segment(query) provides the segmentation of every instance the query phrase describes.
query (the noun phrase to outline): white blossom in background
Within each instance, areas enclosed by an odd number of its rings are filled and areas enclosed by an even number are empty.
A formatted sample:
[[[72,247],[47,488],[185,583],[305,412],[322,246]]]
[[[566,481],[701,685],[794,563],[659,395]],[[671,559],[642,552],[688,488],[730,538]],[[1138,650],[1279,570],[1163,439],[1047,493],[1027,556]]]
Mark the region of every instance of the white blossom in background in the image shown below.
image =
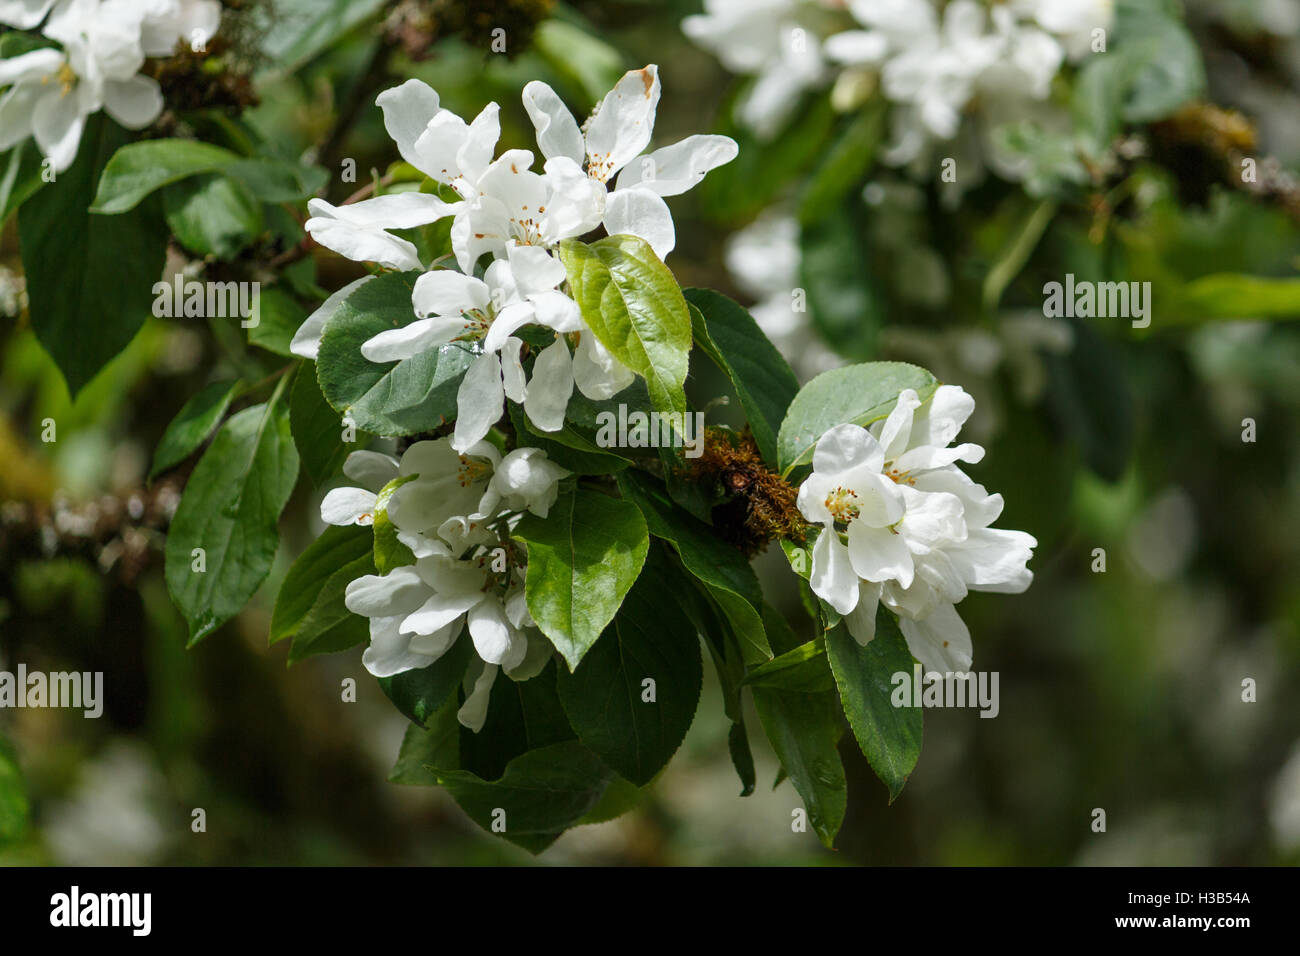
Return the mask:
[[[938,155],[970,158],[965,175],[974,183],[985,159],[1002,175],[1012,179],[1019,171],[992,134],[996,127],[1023,119],[1042,120],[1052,81],[1067,62],[1077,62],[1091,53],[1095,30],[1108,30],[1114,17],[1113,0],[1016,0],[993,4],[962,0],[705,0],[705,13],[684,19],[685,34],[715,54],[729,71],[756,78],[737,106],[737,118],[761,137],[770,138],[790,118],[804,92],[834,84],[833,103],[849,110],[877,85],[891,106],[892,138],[882,157],[890,165],[911,167],[919,177],[931,178]],[[974,115],[981,117],[973,132],[984,158],[962,147],[962,133]],[[795,37],[798,56],[786,51]],[[1059,110],[1046,110],[1048,121]]]
[[[728,239],[724,254],[727,270],[735,283],[757,302],[748,309],[764,333],[787,360],[802,382],[844,364],[844,360],[828,348],[812,328],[800,280],[799,226],[794,216],[770,209],[748,226],[736,232]]]
[[[60,48],[41,48],[0,61],[0,152],[32,136],[55,172],[62,172],[74,163],[87,118],[102,109],[125,128],[141,129],[156,121],[164,106],[157,81],[139,72],[147,56],[170,56],[178,43],[203,44],[215,34],[222,16],[219,0],[58,0],[57,4],[40,0],[0,0],[0,23],[27,30],[42,25],[43,36],[58,43]]]
[[[543,431],[559,431],[574,387],[594,401],[609,398],[631,384],[635,376],[606,350],[583,320],[577,304],[565,293],[566,271],[554,252],[561,240],[582,236],[602,226],[609,235],[628,234],[642,238],[663,258],[675,245],[675,228],[664,198],[690,190],[712,169],[736,157],[736,143],[724,136],[698,135],[648,153],[661,89],[656,65],[626,73],[581,127],[555,92],[544,83],[530,82],[521,94],[545,161],[542,173],[534,170],[533,152],[512,148],[493,158],[500,137],[499,106],[491,102],[470,123],[443,107],[436,91],[414,78],[378,96],[386,128],[404,160],[460,197],[452,201],[415,191],[398,192],[340,206],[313,199],[305,229],[320,244],[346,257],[392,269],[423,270],[414,245],[392,232],[452,218],[451,243],[457,269],[433,268],[416,279],[412,299],[416,322],[377,335],[362,345],[362,354],[373,363],[400,361],[456,342],[476,355],[460,387],[453,445],[460,452],[476,446],[503,413],[505,398],[522,405],[531,423]],[[293,343],[295,354],[314,356],[326,317],[338,303],[331,299],[303,325]],[[549,329],[556,337],[536,356],[530,380],[524,371],[524,341],[514,334],[526,325]],[[490,257],[480,277],[479,262]]]
[[[985,454],[980,446],[968,443],[950,446],[975,406],[969,395],[956,386],[942,386],[923,404],[913,390],[903,390],[890,416],[868,428],[850,424],[836,426],[823,434],[814,451],[813,472],[800,487],[798,504],[805,518],[822,527],[814,545],[810,582],[813,592],[843,616],[849,632],[863,645],[874,639],[877,608],[882,603],[897,615],[910,651],[928,671],[968,671],[973,660],[970,634],[954,607],[972,590],[1019,594],[1033,579],[1027,565],[1037,541],[1027,533],[990,528],[1002,511],[1003,499],[972,481],[956,464],[978,462]]]

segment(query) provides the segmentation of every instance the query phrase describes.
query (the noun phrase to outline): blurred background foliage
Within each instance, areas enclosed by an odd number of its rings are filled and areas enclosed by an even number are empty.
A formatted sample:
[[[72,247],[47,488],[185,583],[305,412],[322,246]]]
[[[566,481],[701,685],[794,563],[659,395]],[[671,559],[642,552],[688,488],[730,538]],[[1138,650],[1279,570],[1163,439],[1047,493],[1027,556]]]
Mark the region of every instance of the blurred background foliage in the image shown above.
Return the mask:
[[[405,725],[352,652],[286,665],[286,647],[267,648],[270,602],[291,559],[319,532],[319,491],[301,482],[287,511],[277,569],[246,612],[192,651],[163,583],[160,543],[186,467],[146,484],[151,453],[170,418],[203,383],[245,372],[250,359],[240,335],[186,320],[154,319],[74,402],[26,323],[13,222],[0,241],[0,669],[104,671],[107,709],[98,721],[64,710],[0,710],[0,862],[12,864],[577,863],[614,864],[1271,864],[1300,862],[1300,712],[1290,694],[1300,676],[1300,345],[1295,302],[1243,282],[1226,290],[1194,286],[1205,275],[1294,278],[1300,258],[1300,227],[1284,196],[1255,196],[1226,183],[1212,142],[1173,127],[1150,130],[1149,149],[1106,182],[1013,186],[990,177],[949,209],[936,189],[865,165],[820,176],[839,142],[871,151],[881,132],[869,109],[843,117],[812,96],[785,135],[765,145],[745,139],[740,160],[673,204],[679,244],[669,261],[684,286],[712,286],[752,304],[760,294],[727,270],[728,237],[775,202],[797,207],[800,276],[820,343],[804,329],[786,349],[803,378],[836,361],[894,357],[919,362],[978,397],[971,430],[989,453],[972,475],[1007,498],[1005,524],[1038,537],[1034,586],[1020,598],[974,595],[961,607],[975,638],[977,668],[1000,672],[1001,713],[989,721],[970,711],[929,711],[921,762],[894,806],[850,740],[841,748],[849,778],[850,810],[835,853],[790,826],[798,798],[764,743],[756,743],[761,786],[743,800],[727,754],[727,727],[714,677],[683,749],[632,814],[567,834],[538,860],[479,831],[442,791],[386,783]],[[338,202],[395,159],[373,95],[409,76],[430,82],[450,110],[473,116],[489,99],[502,103],[503,147],[533,146],[518,92],[529,79],[546,79],[581,113],[626,69],[658,62],[664,84],[656,141],[730,126],[727,109],[741,84],[681,35],[681,18],[700,9],[695,1],[398,3],[279,0],[240,15],[271,20],[234,37],[230,59],[251,63],[258,99],[243,119],[284,154],[334,169],[355,158],[359,184],[331,179],[327,197]],[[1300,5],[1288,3],[1189,4],[1188,18],[1207,68],[1205,102],[1247,116],[1265,153],[1288,171],[1300,165]],[[1078,279],[1154,281],[1155,322],[1142,332],[1117,319],[1072,321],[1058,337],[1036,335],[1044,282]],[[780,552],[758,559],[766,587],[794,622],[802,613]],[[358,274],[356,264],[321,254],[300,281],[333,290]],[[486,53],[496,24],[507,27],[508,55]],[[724,385],[700,367],[697,394],[715,395]],[[1091,831],[1093,808],[1107,810],[1107,833]],[[1242,703],[1245,678],[1258,682],[1257,702]],[[191,831],[194,809],[206,811],[206,833]],[[357,681],[357,702],[342,700],[346,678]],[[1242,441],[1245,418],[1256,422],[1255,442]],[[41,440],[48,419],[57,423],[57,441]]]

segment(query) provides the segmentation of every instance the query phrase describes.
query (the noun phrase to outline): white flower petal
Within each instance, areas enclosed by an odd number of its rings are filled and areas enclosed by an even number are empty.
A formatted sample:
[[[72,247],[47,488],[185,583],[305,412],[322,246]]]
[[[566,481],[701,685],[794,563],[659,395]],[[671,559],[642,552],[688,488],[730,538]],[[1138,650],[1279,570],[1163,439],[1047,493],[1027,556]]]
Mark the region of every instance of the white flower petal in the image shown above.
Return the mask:
[[[161,114],[165,104],[159,83],[151,77],[138,74],[126,80],[109,80],[104,83],[103,91],[104,109],[115,120],[127,129],[138,130],[150,126]]]
[[[398,567],[385,576],[367,575],[350,582],[345,591],[345,606],[354,613],[368,617],[387,617],[408,614],[426,600],[429,592],[427,585],[414,569],[409,567]]]
[[[665,259],[675,246],[675,228],[670,211],[662,198],[649,190],[640,187],[613,191],[609,196],[603,221],[606,231],[611,235],[627,234],[636,236],[646,241],[660,259]]]
[[[461,593],[451,594],[435,593],[420,606],[404,618],[401,625],[403,631],[423,635],[431,635],[455,623],[473,607],[484,599],[483,593],[473,592],[466,594]]]
[[[359,450],[349,454],[341,468],[344,474],[364,487],[377,492],[398,476],[399,462],[389,455],[367,450]]]
[[[642,187],[660,196],[673,196],[686,192],[702,181],[708,172],[735,159],[738,154],[738,146],[731,138],[719,135],[693,135],[676,143],[635,159],[624,168],[618,179],[617,189]]]
[[[419,319],[399,328],[386,330],[365,341],[360,348],[361,355],[374,364],[405,360],[428,350],[440,347],[450,341],[465,328],[465,323],[458,318],[439,316],[433,318]]]
[[[295,355],[316,361],[325,325],[338,311],[355,290],[374,277],[370,276],[363,276],[340,289],[328,297],[301,325],[291,341],[290,351]]]
[[[363,653],[362,662],[369,673],[378,678],[391,677],[404,672],[428,666],[432,661],[431,657],[411,651],[411,635],[401,633],[400,626],[401,616],[371,618],[370,623],[370,644]]]
[[[626,73],[605,97],[588,125],[585,139],[589,172],[599,181],[608,182],[619,169],[644,150],[652,135],[660,90],[660,84],[655,64]]]
[[[557,431],[563,428],[565,412],[574,386],[571,356],[567,345],[562,338],[557,337],[556,341],[541,352],[535,361],[525,403],[525,410],[530,421],[543,431]]]
[[[580,164],[584,156],[584,141],[576,120],[560,98],[550,86],[540,81],[532,81],[525,86],[522,95],[523,103],[536,131],[537,142],[543,156],[549,159],[561,156]]]
[[[581,335],[573,356],[573,374],[576,386],[586,397],[596,401],[608,399],[630,385],[635,379],[635,374],[610,353],[592,332],[588,331]]]
[[[474,684],[473,689],[457,713],[457,717],[460,724],[476,734],[481,730],[485,722],[492,688],[500,668],[494,664],[487,664],[483,669]]]
[[[504,607],[496,597],[488,597],[471,608],[468,613],[468,627],[479,658],[490,664],[501,664],[509,655],[516,641],[516,633],[506,617]]]
[[[436,178],[435,171],[426,167],[422,156],[416,149],[416,143],[441,108],[438,94],[432,87],[420,80],[410,79],[399,86],[386,90],[378,95],[376,103],[383,111],[385,128],[398,147],[399,153],[405,161],[431,177]]]
[[[854,610],[844,616],[844,622],[850,633],[860,645],[864,646],[874,639],[876,627],[876,619],[880,596],[880,585],[863,582],[859,586],[859,600]]]
[[[813,561],[809,583],[814,593],[828,603],[841,615],[850,613],[856,606],[859,596],[858,579],[853,570],[847,549],[833,528],[826,528],[819,534],[813,549]]]
[[[342,487],[333,489],[324,496],[321,505],[321,518],[328,524],[337,526],[364,525],[373,525],[376,494],[360,488]]]
[[[969,671],[972,662],[973,652],[969,631],[951,603],[939,607],[924,620],[914,621],[906,617],[900,617],[900,628],[907,642],[909,650],[927,672],[936,671],[941,673]]]
[[[504,395],[500,359],[496,353],[488,352],[477,357],[469,368],[458,390],[457,399],[458,412],[452,444],[457,451],[465,451],[483,439],[504,411]]]
[[[871,582],[898,581],[903,588],[910,586],[914,572],[912,555],[904,538],[888,528],[872,528],[856,520],[848,528],[848,552],[854,573],[859,577]]]

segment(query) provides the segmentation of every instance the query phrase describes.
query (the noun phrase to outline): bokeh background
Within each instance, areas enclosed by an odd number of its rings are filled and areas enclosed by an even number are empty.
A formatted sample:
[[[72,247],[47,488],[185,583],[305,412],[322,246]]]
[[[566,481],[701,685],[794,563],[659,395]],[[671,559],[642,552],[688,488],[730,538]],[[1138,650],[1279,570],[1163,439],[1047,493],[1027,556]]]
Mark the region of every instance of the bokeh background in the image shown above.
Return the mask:
[[[989,452],[971,474],[1008,500],[1003,524],[1037,536],[1034,586],[1023,596],[973,595],[961,606],[975,639],[975,667],[1000,673],[1000,715],[928,711],[921,762],[893,806],[848,735],[841,748],[849,777],[850,809],[835,852],[789,826],[798,799],[749,716],[761,785],[741,799],[716,680],[706,672],[705,700],[680,752],[632,814],[568,833],[538,859],[477,829],[443,792],[386,783],[406,723],[360,666],[360,650],[286,665],[287,647],[266,645],[272,598],[291,560],[319,531],[319,493],[302,481],[285,515],[278,567],[246,612],[192,650],[162,580],[161,538],[186,469],[146,485],[150,456],[168,421],[199,386],[241,361],[242,343],[182,320],[155,319],[74,403],[27,323],[13,222],[0,243],[0,669],[104,671],[107,709],[98,721],[60,710],[0,710],[0,862],[8,864],[1297,864],[1300,856],[1300,555],[1300,328],[1276,319],[1163,322],[1161,285],[1149,334],[1101,318],[1041,334],[1041,285],[1070,273],[1116,279],[1231,271],[1289,277],[1300,262],[1300,228],[1289,209],[1221,183],[1212,154],[1173,137],[1162,158],[1126,169],[1122,197],[1114,181],[1070,194],[991,317],[973,303],[1031,201],[1020,188],[990,179],[949,210],[930,187],[877,168],[824,218],[800,225],[806,269],[810,237],[851,220],[854,239],[818,245],[811,324],[784,343],[802,377],[838,361],[891,357],[919,362],[980,399],[970,432]],[[258,105],[244,116],[295,155],[383,170],[395,159],[373,93],[412,75],[432,83],[447,108],[472,116],[491,98],[503,104],[503,146],[533,146],[518,92],[533,77],[547,80],[584,111],[623,70],[658,62],[664,87],[655,142],[728,127],[727,111],[739,83],[679,30],[698,2],[504,3],[523,22],[550,15],[511,57],[487,53],[472,22],[455,37],[402,39],[366,20],[294,72],[257,76]],[[1284,170],[1300,167],[1300,2],[1191,3],[1186,12],[1210,75],[1205,102],[1240,111]],[[751,305],[762,295],[735,267],[747,252],[731,236],[794,191],[827,147],[813,138],[805,156],[776,173],[759,163],[672,201],[679,245],[668,261],[684,284],[716,287]],[[776,602],[798,623],[803,612],[779,551],[757,561]],[[355,264],[321,254],[316,279],[329,290],[354,277]],[[723,386],[701,367],[691,387],[706,399]],[[191,832],[193,809],[206,811],[206,833]],[[57,421],[57,442],[41,441],[43,420]],[[340,698],[347,677],[360,689],[355,704]],[[1094,808],[1106,810],[1107,832],[1092,831]],[[1255,702],[1242,701],[1243,679],[1257,682]],[[1242,441],[1245,418],[1255,421],[1255,441]],[[357,187],[333,185],[332,200]]]

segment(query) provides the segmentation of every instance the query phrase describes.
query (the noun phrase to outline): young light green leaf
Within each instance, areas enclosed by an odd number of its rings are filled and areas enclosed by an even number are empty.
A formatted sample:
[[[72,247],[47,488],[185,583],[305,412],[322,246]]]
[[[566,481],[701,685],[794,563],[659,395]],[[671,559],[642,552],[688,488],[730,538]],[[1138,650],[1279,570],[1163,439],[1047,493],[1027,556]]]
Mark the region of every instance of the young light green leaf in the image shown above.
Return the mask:
[[[170,594],[188,621],[191,645],[202,639],[243,608],[269,573],[279,541],[277,522],[295,484],[299,462],[290,433],[287,410],[277,400],[240,411],[224,424],[191,475],[167,536],[165,576]]]
[[[104,168],[90,212],[109,215],[124,213],[134,208],[147,196],[164,186],[201,173],[213,172],[240,160],[239,155],[225,148],[196,140],[174,139],[158,139],[131,143],[115,151]]]
[[[398,530],[387,514],[387,505],[395,491],[404,484],[415,479],[418,475],[404,475],[396,478],[386,484],[377,495],[374,512],[374,563],[379,574],[386,574],[394,568],[414,564],[416,559],[410,548],[398,539]]]
[[[581,310],[584,319],[601,343],[623,364],[645,379],[653,407],[660,412],[686,412],[684,385],[688,370],[691,341],[691,322],[684,298],[672,274],[643,239],[622,235],[604,238],[588,246],[573,239],[562,242],[559,252],[568,274],[571,293]]]
[[[561,493],[545,519],[526,514],[513,535],[528,544],[526,594],[528,609],[539,627],[555,645],[573,671],[617,612],[645,563],[649,538],[645,520],[635,504],[576,486]]]

